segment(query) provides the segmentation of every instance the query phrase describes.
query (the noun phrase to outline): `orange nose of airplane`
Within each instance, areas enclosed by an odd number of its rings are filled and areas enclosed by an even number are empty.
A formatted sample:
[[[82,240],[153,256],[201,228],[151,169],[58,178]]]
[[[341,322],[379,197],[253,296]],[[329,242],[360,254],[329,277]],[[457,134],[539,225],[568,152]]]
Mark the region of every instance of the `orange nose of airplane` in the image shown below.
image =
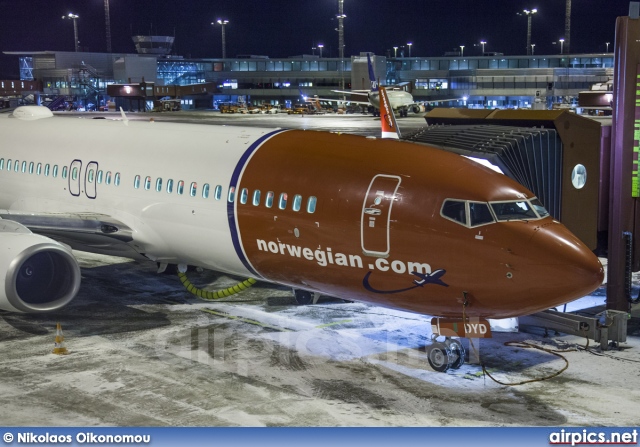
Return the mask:
[[[565,227],[560,223],[553,221],[536,228],[529,244],[532,253],[531,266],[534,271],[539,271],[541,286],[553,293],[548,294],[549,301],[556,301],[549,304],[549,308],[586,295],[598,288],[604,280],[604,268],[592,251]]]

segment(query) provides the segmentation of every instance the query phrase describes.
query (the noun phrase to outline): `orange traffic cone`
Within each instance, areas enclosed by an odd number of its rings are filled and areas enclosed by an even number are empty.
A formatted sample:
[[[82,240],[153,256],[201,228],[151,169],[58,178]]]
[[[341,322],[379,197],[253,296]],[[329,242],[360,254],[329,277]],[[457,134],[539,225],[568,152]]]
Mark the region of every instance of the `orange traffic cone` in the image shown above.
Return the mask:
[[[53,352],[54,354],[63,355],[70,354],[64,345],[64,336],[63,336],[61,327],[60,323],[57,323],[56,335],[55,339],[55,343]]]

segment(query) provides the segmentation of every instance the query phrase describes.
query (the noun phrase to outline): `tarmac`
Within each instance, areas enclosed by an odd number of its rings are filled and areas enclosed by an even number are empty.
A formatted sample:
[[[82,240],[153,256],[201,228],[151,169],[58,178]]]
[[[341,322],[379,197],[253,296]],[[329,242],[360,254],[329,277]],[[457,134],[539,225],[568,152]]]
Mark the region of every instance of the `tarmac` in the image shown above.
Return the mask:
[[[544,331],[495,333],[492,339],[479,342],[481,364],[467,364],[443,374],[430,369],[424,347],[430,343],[430,317],[324,297],[316,305],[297,306],[289,289],[262,282],[230,298],[208,302],[189,295],[175,275],[157,274],[155,264],[76,252],[82,271],[82,290],[73,302],[58,312],[42,315],[0,314],[0,341],[4,351],[0,359],[0,426],[562,426],[640,426],[637,404],[640,394],[634,383],[640,379],[640,331],[637,320],[630,320],[630,336],[616,349],[603,351],[583,338]],[[357,129],[375,133],[378,123],[369,116],[238,116],[229,118],[214,114],[202,116],[133,114],[130,119],[202,120],[214,123],[285,127]],[[190,281],[209,290],[225,289],[243,280],[212,272],[189,272]],[[57,322],[61,325],[66,355],[52,354],[57,339]],[[399,120],[400,128],[424,125],[420,117]],[[603,302],[603,289],[590,298],[596,306]],[[508,384],[532,381],[519,385],[499,385],[491,377]]]

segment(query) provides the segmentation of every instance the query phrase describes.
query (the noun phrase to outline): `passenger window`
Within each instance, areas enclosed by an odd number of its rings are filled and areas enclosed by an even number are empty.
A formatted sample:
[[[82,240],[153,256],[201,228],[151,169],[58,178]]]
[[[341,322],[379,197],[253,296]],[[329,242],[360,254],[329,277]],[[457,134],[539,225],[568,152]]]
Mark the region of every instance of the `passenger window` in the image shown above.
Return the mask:
[[[99,170],[97,174],[97,183],[100,184],[102,183],[103,179],[103,171],[101,170]]]
[[[167,193],[171,194],[173,191],[173,183],[174,183],[173,179],[168,179],[167,184]]]
[[[209,197],[210,185],[207,183],[203,185],[203,192],[202,194],[203,198],[207,199]]]
[[[36,171],[36,175],[41,175],[42,169],[42,165],[43,164],[39,163],[37,165]]]
[[[52,175],[55,179],[56,178],[58,173],[58,165],[54,165]]]
[[[228,195],[228,202],[233,202],[235,198],[235,187],[230,187]]]
[[[446,200],[443,205],[441,212],[442,216],[462,224],[466,226],[466,207],[464,201],[450,200]]]
[[[293,211],[297,212],[301,210],[302,196],[300,195],[295,195],[292,207]]]
[[[94,179],[95,171],[92,169],[90,169],[87,176],[87,179],[89,183],[93,183]]]
[[[275,196],[274,192],[270,191],[267,194],[266,198],[265,205],[267,208],[271,208],[273,206],[274,196]]]
[[[473,202],[469,202],[470,225],[471,223],[471,227],[495,222],[495,221],[489,209],[488,204],[484,203]]]
[[[140,187],[140,175],[136,175],[134,179],[134,188],[137,189]]]
[[[241,191],[241,193],[240,200],[241,204],[246,204],[248,199],[248,192],[247,188],[243,188]]]
[[[178,182],[176,190],[177,194],[182,195],[184,192],[184,181],[182,180],[178,181]]]
[[[221,185],[217,185],[215,188],[214,196],[215,200],[220,200],[221,198],[222,193],[222,189]]]
[[[12,160],[10,159],[8,159],[7,164],[7,170],[10,171],[12,166]]]
[[[158,178],[156,181],[156,190],[157,192],[161,192],[162,188],[162,178]]]
[[[2,157],[0,160],[0,170],[3,170],[4,168],[4,163],[5,161]]]
[[[257,207],[260,203],[261,194],[260,190],[255,190],[253,196],[252,204]]]
[[[197,184],[196,182],[192,182],[190,186],[190,193],[191,197],[195,197],[197,193]]]
[[[27,166],[27,162],[25,161],[23,161],[22,164],[22,173],[26,173]],[[31,172],[32,174],[32,169]]]
[[[317,199],[315,196],[310,196],[307,202],[307,212],[310,213],[314,213],[316,209]]]
[[[16,160],[14,166],[14,172],[18,172],[19,170],[19,164],[20,164],[19,160]]]
[[[30,162],[29,167],[29,174],[33,174],[34,172],[34,162]]]
[[[68,174],[68,168],[65,166],[64,165],[62,172],[62,178],[65,179],[67,178]]]
[[[78,178],[79,171],[77,167],[74,167],[72,171],[72,180],[77,180]]]
[[[105,181],[106,186],[111,184],[112,175],[111,171],[107,171]]]
[[[46,164],[45,166],[44,173],[45,176],[49,176],[50,172],[50,164]]]
[[[288,196],[287,197],[287,193],[281,193],[280,195],[278,207],[282,210],[286,209]]]
[[[121,176],[119,172],[116,172],[114,178],[114,184],[115,186],[119,186],[121,181]]]
[[[150,190],[151,186],[151,178],[152,177],[148,176],[145,178],[145,182],[144,189],[146,190]]]

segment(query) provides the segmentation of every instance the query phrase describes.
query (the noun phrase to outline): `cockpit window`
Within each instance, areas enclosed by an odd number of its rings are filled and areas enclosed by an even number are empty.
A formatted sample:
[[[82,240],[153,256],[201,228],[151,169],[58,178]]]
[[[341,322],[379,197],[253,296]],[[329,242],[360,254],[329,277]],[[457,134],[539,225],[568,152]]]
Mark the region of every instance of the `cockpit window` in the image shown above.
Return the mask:
[[[476,202],[469,202],[469,206],[470,224],[472,227],[495,222],[495,221],[490,211],[488,204],[484,203]]]
[[[441,213],[444,217],[460,223],[466,226],[466,207],[464,201],[450,200],[446,200],[443,205]]]
[[[539,199],[535,198],[531,200],[531,204],[534,209],[541,218],[543,218],[549,216],[549,213],[540,201]]]
[[[532,208],[526,200],[522,200],[520,201],[491,203],[492,208],[496,216],[499,221],[520,220],[537,219],[538,217]]]

